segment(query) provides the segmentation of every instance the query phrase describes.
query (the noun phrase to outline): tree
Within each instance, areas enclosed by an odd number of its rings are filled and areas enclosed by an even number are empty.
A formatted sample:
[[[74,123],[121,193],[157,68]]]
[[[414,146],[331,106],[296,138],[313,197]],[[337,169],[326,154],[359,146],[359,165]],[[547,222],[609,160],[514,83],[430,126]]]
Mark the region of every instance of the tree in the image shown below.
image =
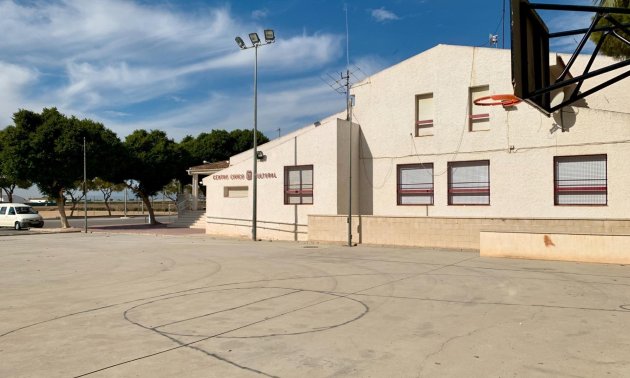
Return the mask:
[[[31,182],[25,179],[20,179],[13,160],[10,156],[7,148],[4,147],[6,143],[5,138],[6,130],[1,130],[0,133],[0,199],[2,195],[1,191],[4,191],[7,197],[8,202],[13,202],[13,194],[16,187],[28,189],[32,184]]]
[[[83,181],[78,181],[74,183],[73,187],[65,188],[64,198],[69,195],[71,203],[70,216],[71,218],[74,214],[74,212],[78,203],[83,200],[87,193],[83,192]]]
[[[19,179],[31,180],[45,196],[56,200],[62,227],[69,228],[64,206],[64,194],[66,189],[75,187],[75,182],[83,180],[83,141],[86,140],[87,171],[91,178],[96,177],[116,178],[121,164],[119,160],[122,155],[122,145],[115,133],[100,124],[88,119],[79,120],[75,117],[67,117],[54,108],[44,108],[41,114],[26,110],[20,110],[13,115],[14,126],[10,126],[6,129],[5,142],[6,154],[11,160]]]
[[[123,183],[115,184],[103,179],[96,177],[91,182],[91,190],[99,190],[103,195],[104,202],[109,216],[111,216],[111,209],[109,203],[111,197],[114,192],[118,192],[123,190],[126,188],[126,184]]]
[[[247,150],[253,148],[253,130],[248,130],[236,129],[230,132],[223,130],[213,130],[209,133],[201,133],[195,138],[191,136],[187,136],[179,143],[189,154],[191,159],[189,167],[200,164],[204,161],[215,162],[229,159],[232,156]],[[258,130],[257,137],[257,141],[258,145],[268,142],[268,138]]]
[[[230,136],[233,140],[232,151],[232,155],[234,155],[248,150],[253,148],[253,130],[247,129],[235,129],[230,132]],[[269,141],[269,140],[264,134],[257,130],[257,145],[261,145]]]
[[[172,201],[176,206],[177,204],[177,196],[180,192],[181,184],[179,181],[174,179],[163,187],[162,192],[164,196]]]
[[[610,34],[605,40],[601,48],[602,53],[617,59],[630,59],[630,45]],[[608,7],[614,7],[630,9],[630,0],[594,0],[594,3],[599,6]],[[630,15],[615,14],[614,17],[618,22],[625,25],[630,24]],[[603,33],[601,32],[596,32],[591,35],[591,39],[596,43],[598,43]],[[630,33],[616,29],[625,39],[630,40]],[[598,26],[608,26],[612,25],[608,20],[602,19],[598,24]]]
[[[125,179],[134,180],[126,185],[142,200],[149,213],[149,223],[153,225],[158,224],[155,218],[153,208],[150,201],[150,197],[154,196],[167,184],[186,169],[182,165],[182,160],[185,155],[180,147],[162,131],[154,130],[148,132],[144,130],[137,130],[125,138],[124,145],[127,152],[128,163],[126,164]]]

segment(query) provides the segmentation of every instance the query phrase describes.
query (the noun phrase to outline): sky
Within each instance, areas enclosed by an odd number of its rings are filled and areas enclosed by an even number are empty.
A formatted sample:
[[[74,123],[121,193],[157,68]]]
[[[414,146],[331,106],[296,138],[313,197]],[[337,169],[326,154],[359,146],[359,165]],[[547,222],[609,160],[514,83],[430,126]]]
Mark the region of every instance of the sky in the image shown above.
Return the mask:
[[[277,42],[258,48],[258,129],[272,139],[339,112],[345,108],[345,98],[329,86],[346,68],[347,58],[356,79],[361,79],[440,44],[489,46],[489,34],[499,34],[499,47],[510,48],[509,0],[505,0],[505,37],[503,33],[503,0],[276,0],[242,1],[181,0],[0,0],[0,128],[12,124],[12,116],[19,108],[39,112],[46,107],[57,107],[62,113],[101,122],[123,139],[136,129],[160,129],[176,141],[216,129],[253,128],[253,89],[254,49],[240,50],[233,39],[239,35],[249,44],[248,33],[257,32],[262,38],[264,29],[274,29]],[[588,27],[590,15],[564,12],[542,15],[551,30]],[[577,43],[573,37],[552,43],[552,51],[567,52]],[[590,5],[592,0],[536,0],[547,3]],[[16,194],[27,197],[39,197],[35,187],[28,190],[16,189]],[[346,8],[349,39],[346,38]]]
[[[20,108],[39,112],[46,107],[57,107],[62,113],[101,122],[123,138],[135,129],[161,129],[176,141],[216,129],[252,128],[253,124],[253,83],[254,49],[240,50],[233,39],[240,35],[249,45],[248,34],[270,28],[275,31],[276,43],[258,48],[258,128],[271,139],[345,109],[344,98],[327,84],[345,70],[347,45],[351,71],[360,79],[439,44],[487,46],[489,34],[499,34],[499,46],[509,47],[509,0],[507,4],[505,28],[507,35],[503,37],[503,0],[454,1],[422,0],[261,0],[257,1],[165,0],[23,0],[0,0],[0,128],[12,124],[11,115]],[[588,17],[563,12],[546,20],[550,26],[588,27]],[[569,47],[561,40],[551,48],[563,52]],[[590,4],[590,0],[556,1],[565,4]],[[346,6],[349,36],[346,40]]]

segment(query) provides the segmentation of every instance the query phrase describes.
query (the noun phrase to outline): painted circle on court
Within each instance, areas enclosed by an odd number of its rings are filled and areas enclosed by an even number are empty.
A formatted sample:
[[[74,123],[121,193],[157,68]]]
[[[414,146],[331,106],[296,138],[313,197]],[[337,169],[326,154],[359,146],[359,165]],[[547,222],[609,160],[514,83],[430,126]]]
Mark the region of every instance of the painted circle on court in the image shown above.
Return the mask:
[[[250,338],[295,335],[323,331],[348,324],[364,316],[369,310],[368,306],[356,299],[343,295],[322,291],[275,287],[251,287],[212,290],[178,295],[154,300],[132,307],[125,312],[125,319],[137,325],[171,337],[201,337]]]

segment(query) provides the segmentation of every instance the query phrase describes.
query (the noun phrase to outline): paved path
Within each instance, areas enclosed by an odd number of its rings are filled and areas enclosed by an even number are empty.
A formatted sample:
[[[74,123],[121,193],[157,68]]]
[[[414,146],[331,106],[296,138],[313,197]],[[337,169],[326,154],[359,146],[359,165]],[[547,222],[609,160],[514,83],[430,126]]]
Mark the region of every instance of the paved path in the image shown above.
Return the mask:
[[[535,377],[539,376],[630,377],[630,266],[480,258],[476,253],[368,247],[353,248],[289,243],[214,240],[204,236],[155,236],[106,233],[5,236],[0,243],[0,377],[421,377]]]

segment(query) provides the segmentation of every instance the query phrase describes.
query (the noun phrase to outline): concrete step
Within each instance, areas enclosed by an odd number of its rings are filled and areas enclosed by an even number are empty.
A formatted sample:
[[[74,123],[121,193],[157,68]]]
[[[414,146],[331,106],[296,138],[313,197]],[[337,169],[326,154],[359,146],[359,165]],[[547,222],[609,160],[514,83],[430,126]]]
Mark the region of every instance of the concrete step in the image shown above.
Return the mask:
[[[169,227],[180,228],[192,228],[205,229],[205,210],[199,210],[197,211],[187,211],[178,215],[178,219],[174,222],[168,225]]]

